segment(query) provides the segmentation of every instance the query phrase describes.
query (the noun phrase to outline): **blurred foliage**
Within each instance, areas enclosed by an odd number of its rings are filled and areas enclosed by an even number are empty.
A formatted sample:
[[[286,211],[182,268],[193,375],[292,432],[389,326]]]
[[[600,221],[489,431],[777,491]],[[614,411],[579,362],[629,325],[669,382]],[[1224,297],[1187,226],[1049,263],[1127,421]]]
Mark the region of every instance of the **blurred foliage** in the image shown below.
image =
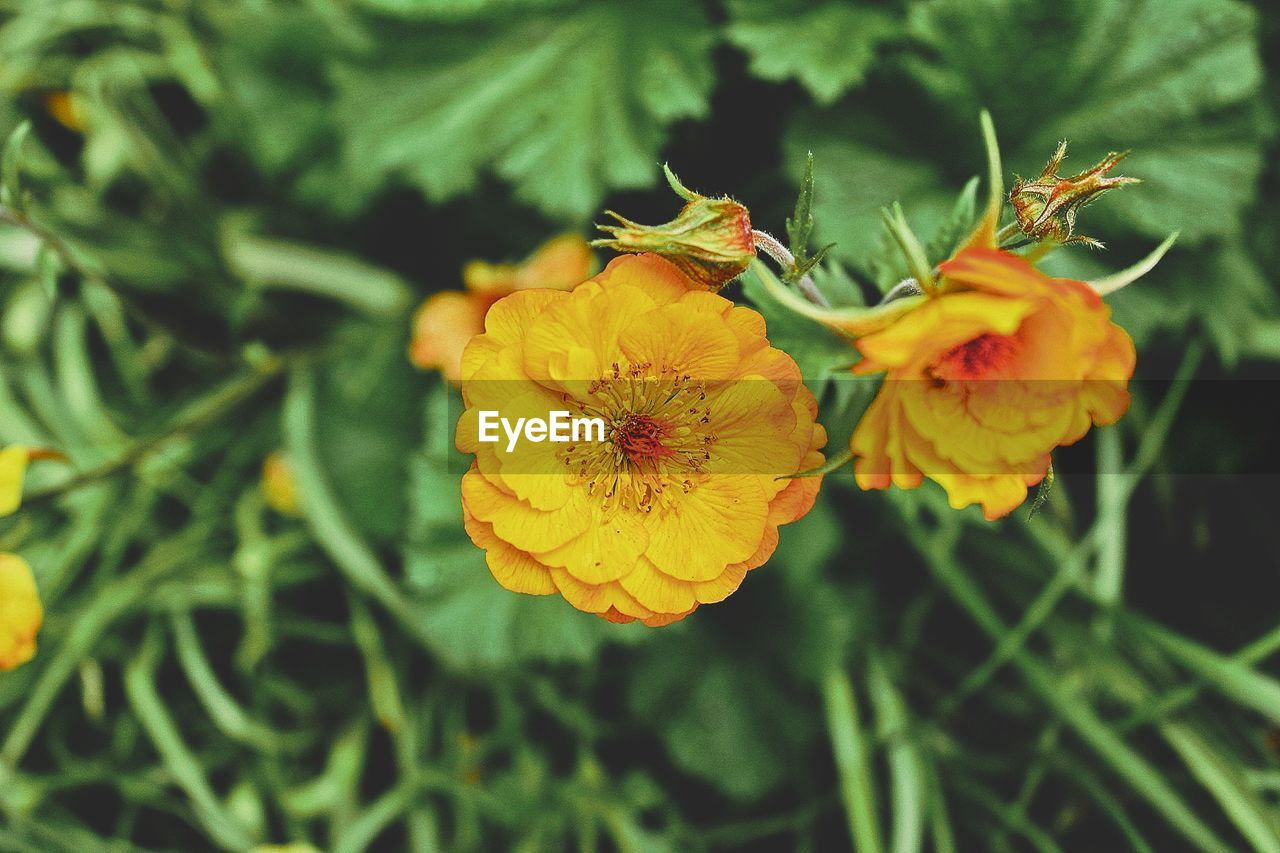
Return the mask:
[[[1280,850],[1275,403],[1268,385],[1280,348],[1276,298],[1280,10],[1231,0],[903,0],[896,2],[500,0],[0,0],[0,369],[0,442],[60,448],[71,461],[34,466],[24,511],[0,524],[0,549],[20,551],[34,566],[48,615],[37,659],[0,679],[0,850],[247,849],[304,840],[323,850],[937,850]],[[1051,259],[1058,273],[1085,277],[1125,266],[1174,229],[1183,240],[1153,275],[1115,297],[1116,312],[1141,347],[1134,406],[1124,421],[1059,454],[1057,484],[1041,512],[992,525],[946,508],[939,492],[858,494],[845,471],[829,476],[821,501],[732,599],[661,631],[605,623],[554,600],[511,595],[494,584],[460,526],[452,392],[406,363],[410,311],[417,299],[458,285],[463,261],[517,259],[565,227],[584,230],[605,206],[646,222],[674,212],[656,164],[667,159],[693,188],[743,200],[758,227],[781,233],[810,150],[816,164],[815,241],[838,244],[814,275],[838,303],[874,299],[903,276],[880,231],[879,208],[899,199],[937,261],[973,220],[980,107],[993,111],[1010,172],[1035,175],[1063,136],[1081,165],[1132,147],[1124,172],[1144,180],[1085,212],[1108,252],[1066,251]],[[750,272],[729,294],[755,303],[819,392],[833,447],[845,441],[873,386],[841,375],[850,352],[814,324],[779,311]],[[270,512],[259,487],[263,459],[283,447],[304,500],[301,519]]]

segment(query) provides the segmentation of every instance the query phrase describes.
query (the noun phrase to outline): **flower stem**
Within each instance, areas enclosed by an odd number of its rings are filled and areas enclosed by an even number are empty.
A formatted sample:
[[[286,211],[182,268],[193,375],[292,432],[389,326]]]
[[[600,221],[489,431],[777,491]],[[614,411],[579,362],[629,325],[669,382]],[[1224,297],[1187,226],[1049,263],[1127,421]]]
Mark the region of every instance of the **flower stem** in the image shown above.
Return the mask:
[[[1021,233],[1020,224],[1015,220],[1005,225],[997,232],[996,239],[997,245],[1001,245],[1006,241]]]
[[[795,259],[787,247],[771,235],[761,230],[753,230],[752,235],[756,248],[766,253],[783,268],[784,275],[789,270],[795,268],[796,264]],[[806,298],[814,304],[825,308],[832,306],[821,293],[810,275],[804,274],[797,282],[797,287]]]
[[[879,853],[883,850],[872,778],[872,770],[866,748],[866,738],[860,723],[857,704],[852,684],[846,672],[838,665],[828,670],[824,677],[822,686],[828,726],[840,781],[840,792],[848,821],[851,838],[857,853]]]
[[[137,441],[117,458],[98,467],[76,475],[62,483],[30,494],[24,498],[23,505],[28,508],[38,503],[54,499],[73,491],[103,481],[124,470],[133,468],[161,449],[176,437],[192,435],[228,415],[239,405],[284,372],[287,362],[281,358],[271,357],[255,367],[245,375],[233,379],[191,404],[172,425],[153,436]]]

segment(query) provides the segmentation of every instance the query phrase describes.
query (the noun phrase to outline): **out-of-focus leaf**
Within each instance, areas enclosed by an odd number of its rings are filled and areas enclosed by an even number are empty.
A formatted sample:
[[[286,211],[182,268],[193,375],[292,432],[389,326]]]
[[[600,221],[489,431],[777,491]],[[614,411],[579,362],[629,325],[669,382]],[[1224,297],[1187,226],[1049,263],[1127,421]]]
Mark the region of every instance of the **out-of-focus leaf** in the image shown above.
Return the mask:
[[[31,130],[30,121],[25,121],[10,133],[0,154],[0,203],[10,208],[21,209],[22,203],[22,195],[19,172],[22,160],[22,147]]]
[[[528,8],[544,8],[567,4],[571,0],[359,0],[360,4],[374,11],[408,17],[444,19],[455,19],[487,14],[508,13]]]
[[[1279,307],[1276,293],[1252,256],[1233,238],[1210,251],[1192,254],[1175,251],[1147,276],[1107,298],[1116,322],[1127,330],[1140,350],[1149,346],[1158,332],[1176,331],[1193,322],[1205,329],[1224,363],[1232,364],[1242,355],[1242,350],[1264,318],[1273,316]],[[1045,270],[1054,275],[1085,280],[1094,279],[1122,264],[1118,256],[1109,267],[1110,255],[1076,251],[1057,251],[1046,260]]]
[[[397,177],[409,181],[437,201],[470,190],[479,174],[490,169],[512,182],[519,197],[556,216],[584,221],[593,214],[607,189],[652,185],[666,126],[677,119],[704,115],[713,76],[709,56],[712,34],[698,6],[676,0],[638,4],[593,3],[573,10],[504,20],[502,28],[435,25],[415,40],[404,34],[402,53],[412,61],[390,62],[384,50],[370,56],[370,65],[347,65],[334,72],[340,95],[334,112],[344,132],[344,156],[355,188],[369,190]]]
[[[843,260],[861,263],[876,246],[882,229],[880,210],[895,201],[901,201],[919,235],[926,239],[944,221],[954,201],[954,190],[948,188],[947,180],[934,165],[922,159],[915,159],[878,142],[859,140],[861,118],[847,114],[841,118],[813,115],[803,118],[792,127],[784,141],[788,164],[801,163],[806,150],[811,150],[822,172],[813,205],[818,240],[837,244],[832,252]]]
[[[794,755],[816,728],[816,719],[793,692],[777,682],[767,666],[746,656],[734,656],[731,650],[709,639],[664,636],[652,644],[630,682],[629,699],[633,713],[660,731],[672,760],[685,771],[704,779],[729,795],[743,799],[757,798],[783,782],[794,765]]]
[[[819,103],[828,104],[863,81],[875,57],[878,46],[901,31],[902,24],[883,9],[839,2],[806,3],[801,0],[774,2],[770,0],[732,0],[728,5],[731,20],[726,29],[727,39],[749,53],[751,71],[763,79],[774,81],[797,79],[810,91]]]
[[[406,343],[399,327],[366,333],[368,345],[358,358],[351,356],[336,360],[325,369],[318,387],[317,424],[317,445],[326,469],[350,518],[371,538],[379,542],[399,541],[406,523],[407,461],[416,446],[418,423],[411,406],[405,403],[421,393],[422,381],[408,364],[405,354]]]
[[[900,200],[923,240],[942,222],[959,181],[937,170],[947,159],[982,162],[975,117],[985,107],[995,116],[1007,170],[1035,175],[1063,137],[1071,141],[1072,163],[1086,166],[1110,150],[1134,149],[1122,171],[1145,181],[1089,208],[1085,230],[1114,241],[1118,227],[1152,238],[1180,229],[1184,246],[1235,230],[1263,165],[1263,143],[1274,127],[1257,98],[1263,79],[1256,41],[1256,13],[1234,0],[1175,0],[1169,3],[1091,0],[1055,4],[994,0],[935,0],[913,6],[909,28],[923,49],[900,60],[921,90],[901,92],[881,116],[811,112],[795,124],[786,137],[789,164],[811,148],[826,177],[815,204],[818,239],[836,242],[838,256],[861,264],[875,243],[880,207]]]
[[[1249,103],[1262,87],[1263,71],[1256,43],[1257,13],[1236,0],[1168,0],[1164,2],[1084,0],[1053,4],[1031,4],[1010,0],[936,0],[913,7],[909,29],[930,50],[930,57],[908,57],[908,70],[963,124],[984,107],[992,111],[1006,148],[1007,164],[1030,173],[1044,163],[1060,138],[1069,139],[1083,166],[1110,150],[1134,149],[1123,171],[1144,180],[1144,186],[1112,195],[1100,209],[1139,233],[1160,238],[1177,229],[1190,244],[1233,229],[1263,165],[1262,132]]]
[[[795,767],[794,756],[819,729],[816,684],[823,670],[842,659],[862,607],[823,577],[825,567],[839,548],[842,532],[833,511],[821,501],[806,517],[781,529],[781,544],[770,562],[750,575],[729,605],[735,612],[706,616],[743,620],[740,628],[707,626],[705,619],[689,625],[689,633],[665,634],[647,646],[630,684],[629,699],[632,711],[660,730],[672,758],[685,771],[706,779],[729,795],[744,799],[759,797],[785,781]]]

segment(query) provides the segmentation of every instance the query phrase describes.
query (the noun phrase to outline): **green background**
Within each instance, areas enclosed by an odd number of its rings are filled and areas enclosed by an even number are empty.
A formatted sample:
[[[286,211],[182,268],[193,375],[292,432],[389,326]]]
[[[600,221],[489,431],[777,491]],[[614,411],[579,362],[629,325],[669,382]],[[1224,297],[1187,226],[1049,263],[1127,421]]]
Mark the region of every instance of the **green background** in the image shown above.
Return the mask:
[[[1280,9],[1225,0],[939,0],[897,3],[502,0],[4,0],[0,8],[0,134],[19,130],[5,150],[0,242],[0,442],[61,448],[72,462],[35,467],[24,511],[0,523],[0,549],[20,552],[34,565],[48,614],[37,659],[0,679],[0,850],[244,849],[302,840],[325,850],[1240,850],[1280,851],[1280,704],[1274,362],[1280,355],[1276,62],[1280,62]],[[837,245],[819,281],[846,299],[870,298],[902,274],[880,229],[879,208],[897,199],[938,260],[972,211],[964,186],[984,168],[977,115],[993,112],[1008,174],[1035,175],[1063,137],[1079,170],[1113,150],[1134,149],[1117,171],[1144,179],[1086,209],[1080,226],[1109,250],[1064,249],[1049,267],[1083,278],[1129,265],[1175,229],[1181,241],[1155,272],[1112,300],[1140,348],[1134,405],[1122,422],[1057,455],[1060,476],[1042,511],[987,524],[976,511],[951,512],[939,490],[860,494],[846,471],[829,477],[816,510],[783,532],[780,551],[731,598],[667,629],[609,625],[556,599],[515,596],[498,587],[461,529],[447,390],[405,360],[411,310],[428,292],[458,288],[465,260],[516,260],[562,230],[587,232],[605,207],[656,224],[678,208],[657,167],[667,160],[691,188],[742,200],[757,227],[781,234],[809,151],[816,157],[816,240]],[[866,403],[865,388],[831,378],[849,351],[761,298],[773,341],[801,361],[838,447]],[[267,511],[259,487],[262,459],[284,446],[308,508],[302,520]],[[73,90],[82,121],[68,128],[49,112],[50,93]],[[724,293],[751,302],[751,278]]]

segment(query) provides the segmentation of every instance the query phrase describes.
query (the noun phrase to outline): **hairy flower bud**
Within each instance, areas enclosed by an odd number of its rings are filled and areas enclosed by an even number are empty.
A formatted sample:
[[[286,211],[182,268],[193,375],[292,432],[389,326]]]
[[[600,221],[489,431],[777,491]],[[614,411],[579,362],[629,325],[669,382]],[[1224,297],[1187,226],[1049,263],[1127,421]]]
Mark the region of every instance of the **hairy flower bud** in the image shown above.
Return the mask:
[[[599,229],[610,234],[610,238],[593,241],[592,245],[627,253],[654,253],[673,263],[700,288],[717,291],[745,271],[755,256],[753,232],[747,208],[732,199],[705,197],[684,187],[668,168],[665,173],[673,189],[687,201],[675,219],[662,225],[648,226],[636,223],[612,211],[605,212],[618,221],[620,225],[598,225]]]
[[[1022,232],[1037,239],[1049,239],[1061,243],[1081,243],[1102,249],[1102,243],[1088,236],[1073,234],[1077,214],[1080,209],[1108,190],[1128,184],[1139,183],[1139,178],[1104,176],[1128,154],[1111,152],[1098,164],[1074,176],[1064,178],[1056,174],[1066,156],[1067,142],[1063,141],[1040,175],[1033,182],[1018,178],[1009,196]]]

